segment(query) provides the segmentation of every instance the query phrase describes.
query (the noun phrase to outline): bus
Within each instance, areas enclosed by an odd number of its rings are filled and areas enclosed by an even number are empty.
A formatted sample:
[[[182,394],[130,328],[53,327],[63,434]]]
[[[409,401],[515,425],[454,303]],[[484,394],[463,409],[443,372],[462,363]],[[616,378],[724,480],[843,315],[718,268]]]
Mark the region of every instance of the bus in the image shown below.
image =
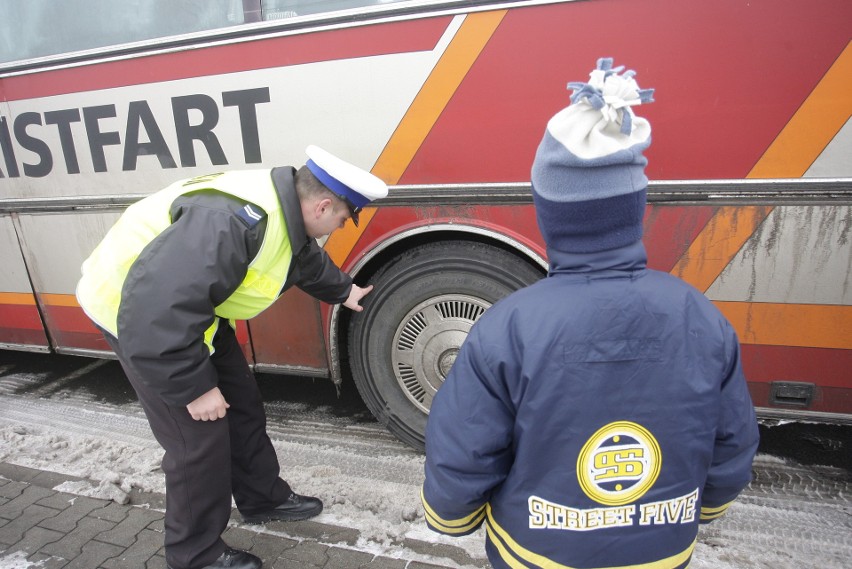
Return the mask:
[[[360,314],[320,303],[299,290],[289,290],[263,315],[238,325],[238,338],[256,372],[327,378],[340,387],[353,383],[375,417],[403,442],[422,450],[428,410],[472,324],[498,299],[547,275],[548,262],[531,199],[530,166],[549,118],[569,103],[568,81],[584,81],[600,56],[637,71],[642,86],[656,88],[655,103],[640,110],[653,126],[644,235],[650,267],[682,277],[713,301],[737,329],[751,395],[761,418],[852,424],[852,13],[849,0],[565,0],[561,1],[357,0],[34,0],[3,4],[0,27],[0,348],[110,358],[109,348],[74,300],[81,264],[127,205],[177,180],[224,170],[305,164],[305,148],[313,143],[382,177],[391,192],[322,243],[331,258],[361,285],[375,284]]]

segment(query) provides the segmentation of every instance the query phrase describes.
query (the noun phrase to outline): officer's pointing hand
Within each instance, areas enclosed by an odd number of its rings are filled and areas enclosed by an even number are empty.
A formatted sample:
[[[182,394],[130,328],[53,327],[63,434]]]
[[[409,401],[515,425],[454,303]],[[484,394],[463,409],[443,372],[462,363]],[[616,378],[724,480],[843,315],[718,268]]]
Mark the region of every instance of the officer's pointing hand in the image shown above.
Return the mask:
[[[359,312],[363,310],[363,308],[360,304],[360,300],[373,289],[373,284],[363,288],[353,284],[347,299],[343,304],[348,308],[354,311]]]
[[[194,420],[211,421],[223,418],[226,414],[226,409],[231,407],[225,400],[218,387],[214,387],[187,405],[187,409],[191,416]]]

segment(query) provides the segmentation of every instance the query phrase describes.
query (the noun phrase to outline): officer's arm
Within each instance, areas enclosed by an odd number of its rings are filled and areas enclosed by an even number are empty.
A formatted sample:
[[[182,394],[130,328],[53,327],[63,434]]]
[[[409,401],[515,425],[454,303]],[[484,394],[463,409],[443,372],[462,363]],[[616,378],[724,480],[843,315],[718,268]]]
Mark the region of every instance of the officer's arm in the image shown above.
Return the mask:
[[[337,304],[345,302],[349,296],[352,285],[352,278],[338,268],[327,254],[314,239],[310,239],[304,250],[299,253],[296,261],[298,265],[299,277],[295,283],[297,287],[315,298],[330,304]]]
[[[242,281],[257,243],[257,235],[233,212],[234,206],[224,206],[220,199],[231,200],[220,195],[207,201],[203,199],[172,210],[174,222],[146,247],[131,269],[124,287],[118,317],[118,330],[123,350],[137,373],[171,405],[185,406],[217,385],[217,376],[204,341],[204,334],[214,321],[214,308],[230,296]]]

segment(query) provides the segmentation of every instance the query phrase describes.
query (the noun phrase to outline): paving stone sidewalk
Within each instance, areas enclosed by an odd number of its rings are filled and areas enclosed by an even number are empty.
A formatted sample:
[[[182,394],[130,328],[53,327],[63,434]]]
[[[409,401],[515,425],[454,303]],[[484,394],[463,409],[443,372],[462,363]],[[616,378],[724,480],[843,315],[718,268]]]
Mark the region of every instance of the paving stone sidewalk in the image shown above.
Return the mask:
[[[159,494],[131,494],[131,502],[123,506],[113,501],[86,497],[53,490],[62,483],[80,479],[0,462],[0,569],[166,569],[163,547],[163,517],[164,497]],[[470,558],[462,549],[406,539],[404,546],[413,553],[410,559],[401,559],[374,555],[354,547],[359,535],[357,530],[309,521],[284,523],[278,522],[260,526],[242,525],[236,513],[223,538],[233,547],[247,550],[263,559],[265,569],[433,569],[445,567],[490,567],[484,561]],[[412,560],[416,555],[430,559],[448,559],[448,565],[438,565]]]

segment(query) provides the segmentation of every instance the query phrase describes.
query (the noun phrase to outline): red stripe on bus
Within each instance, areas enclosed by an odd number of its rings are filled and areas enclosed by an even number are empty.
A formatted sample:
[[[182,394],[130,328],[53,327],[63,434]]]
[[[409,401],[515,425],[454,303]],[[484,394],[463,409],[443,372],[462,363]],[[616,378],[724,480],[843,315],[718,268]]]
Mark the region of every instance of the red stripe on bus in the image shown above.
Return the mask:
[[[95,330],[94,332],[79,332],[59,330],[51,330],[52,338],[54,344],[56,348],[64,348],[94,350],[107,352],[112,351],[101,333]]]
[[[0,343],[28,346],[47,346],[47,340],[36,305],[0,305]]]
[[[4,78],[2,82],[6,100],[10,101],[103,89],[270,68],[284,67],[314,62],[433,50],[451,20],[448,16],[402,22],[381,24],[244,42],[201,49],[194,49],[40,72]]]
[[[80,307],[56,305],[44,305],[43,309],[48,326],[52,330],[62,330],[68,332],[81,332],[99,334],[100,333],[89,318],[88,318]]]
[[[0,321],[3,329],[8,330],[18,329],[23,330],[42,330],[43,326],[39,314],[37,307],[34,305],[20,305],[0,304]]]
[[[360,259],[357,253],[379,247],[387,239],[413,229],[421,228],[425,225],[454,224],[491,230],[528,247],[541,256],[545,257],[545,247],[539,232],[533,205],[464,205],[440,205],[396,208],[392,207],[378,208],[370,223],[360,237],[355,249],[356,254],[351,256],[341,268],[348,272]]]
[[[776,381],[785,381],[808,382],[827,387],[849,388],[849,370],[852,370],[852,351],[848,350],[743,344],[742,349],[743,368],[748,381],[762,383]]]
[[[48,347],[48,342],[43,330],[28,330],[12,328],[7,328],[0,325],[0,344],[8,344],[14,346],[29,347],[33,346]]]
[[[94,325],[79,306],[44,303],[45,317],[57,347],[83,348],[97,350],[110,350],[101,333]],[[251,358],[251,352],[245,348],[249,343],[249,334],[245,322],[238,320],[236,333],[238,341],[245,349],[247,357]],[[63,295],[50,295],[58,298]]]
[[[598,57],[613,57],[616,64],[637,70],[640,86],[656,89],[654,103],[635,110],[653,124],[653,142],[647,154],[651,179],[744,179],[840,55],[849,41],[852,2],[841,0],[808,3],[785,0],[754,0],[750,2],[683,2],[679,0],[632,2],[597,0],[510,10],[436,123],[400,183],[468,183],[528,181],[533,159],[549,118],[570,102],[566,82],[586,80]],[[649,14],[665,14],[665,22],[651,31],[635,22],[647,22]],[[779,56],[779,38],[785,38],[785,52]],[[690,110],[672,116],[673,106]]]

